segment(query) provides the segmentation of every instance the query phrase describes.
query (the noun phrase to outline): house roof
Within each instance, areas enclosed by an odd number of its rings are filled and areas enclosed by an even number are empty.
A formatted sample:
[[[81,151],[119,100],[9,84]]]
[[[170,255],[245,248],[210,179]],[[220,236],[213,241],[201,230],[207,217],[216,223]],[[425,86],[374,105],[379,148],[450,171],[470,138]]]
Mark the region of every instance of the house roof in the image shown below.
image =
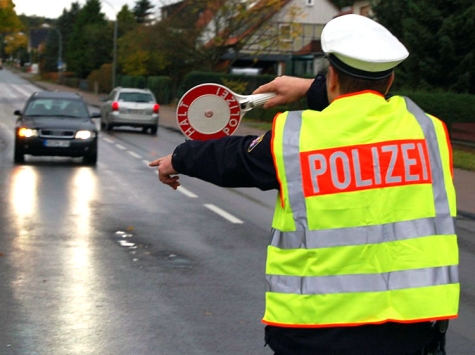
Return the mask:
[[[323,52],[320,39],[314,39],[294,54],[297,55],[305,55],[315,53],[323,53]]]

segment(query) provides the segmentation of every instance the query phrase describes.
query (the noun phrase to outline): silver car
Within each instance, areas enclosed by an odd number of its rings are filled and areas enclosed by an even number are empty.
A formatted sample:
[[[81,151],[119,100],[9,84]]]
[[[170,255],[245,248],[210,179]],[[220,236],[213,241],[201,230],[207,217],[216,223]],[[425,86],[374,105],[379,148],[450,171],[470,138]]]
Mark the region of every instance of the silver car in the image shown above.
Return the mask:
[[[104,99],[104,103],[101,108],[101,128],[109,131],[118,126],[141,127],[143,132],[147,132],[150,129],[151,134],[155,135],[157,133],[159,117],[159,112],[160,106],[157,102],[152,92],[148,89],[127,88],[117,87],[110,93],[108,97]]]

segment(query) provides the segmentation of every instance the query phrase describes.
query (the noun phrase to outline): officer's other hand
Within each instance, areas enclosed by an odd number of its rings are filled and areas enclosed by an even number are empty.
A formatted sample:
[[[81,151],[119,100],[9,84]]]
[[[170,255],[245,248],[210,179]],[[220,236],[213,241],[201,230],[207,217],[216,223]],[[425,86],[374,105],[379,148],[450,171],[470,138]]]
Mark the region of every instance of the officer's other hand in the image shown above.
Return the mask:
[[[171,187],[175,190],[181,185],[178,176],[175,175],[179,173],[173,168],[172,161],[172,155],[170,155],[157,159],[149,163],[149,167],[157,167],[159,181]]]
[[[263,106],[265,108],[269,108],[294,102],[302,98],[308,91],[314,79],[308,79],[289,76],[281,76],[276,78],[272,81],[257,88],[252,94],[258,94],[272,92],[278,95],[268,100]]]

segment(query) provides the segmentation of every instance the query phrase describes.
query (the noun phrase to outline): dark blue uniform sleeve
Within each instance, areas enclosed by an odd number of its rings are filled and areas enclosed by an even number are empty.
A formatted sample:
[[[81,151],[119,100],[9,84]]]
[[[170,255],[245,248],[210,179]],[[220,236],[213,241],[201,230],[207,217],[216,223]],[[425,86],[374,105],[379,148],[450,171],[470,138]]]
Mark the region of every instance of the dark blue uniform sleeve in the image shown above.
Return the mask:
[[[279,189],[271,151],[271,133],[270,131],[261,136],[231,136],[216,140],[200,141],[186,141],[175,148],[172,157],[172,165],[179,173],[193,177],[224,187],[254,187],[264,190]]]
[[[329,105],[329,102],[326,89],[326,76],[323,74],[317,74],[312,84],[307,93],[307,104],[308,108],[312,110],[321,111]]]

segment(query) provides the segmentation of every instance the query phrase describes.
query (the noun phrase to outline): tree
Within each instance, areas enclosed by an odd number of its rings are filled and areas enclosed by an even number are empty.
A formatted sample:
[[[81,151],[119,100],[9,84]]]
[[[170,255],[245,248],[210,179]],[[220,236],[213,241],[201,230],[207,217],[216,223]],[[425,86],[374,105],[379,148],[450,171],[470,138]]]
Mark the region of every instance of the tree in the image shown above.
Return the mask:
[[[118,37],[120,37],[131,31],[135,29],[137,25],[134,13],[129,9],[128,5],[123,5],[123,6],[117,15],[118,25]]]
[[[347,6],[354,5],[352,4],[356,1],[352,0],[332,0],[333,3],[340,9],[341,9]]]
[[[175,11],[175,13],[163,20],[166,24],[164,37],[176,43],[176,36],[180,42],[179,50],[188,54],[188,61],[192,60],[200,67],[207,70],[218,70],[224,55],[232,53],[231,61],[239,59],[241,53],[245,50],[247,55],[255,55],[263,53],[270,53],[276,50],[280,51],[287,47],[289,42],[281,42],[281,31],[278,25],[285,21],[288,25],[293,24],[294,31],[287,33],[291,38],[297,34],[298,26],[293,22],[301,14],[285,0],[263,0],[259,1],[247,0],[185,0]],[[274,21],[275,16],[279,16],[279,21]]]
[[[14,9],[15,5],[13,4],[12,0],[0,0],[0,34],[5,33],[16,32],[21,30],[23,26],[16,13]]]
[[[154,7],[149,0],[137,0],[133,9],[133,12],[136,19],[136,22],[140,24],[148,24],[151,22],[154,11],[153,12]]]
[[[51,30],[46,43],[46,47],[44,53],[44,65],[42,69],[48,72],[53,72],[57,70],[59,49],[59,43],[61,40],[62,54],[62,58],[65,65],[68,66],[68,63],[64,61],[65,54],[65,50],[68,46],[72,34],[74,29],[74,25],[78,16],[80,9],[80,4],[77,2],[71,4],[70,10],[64,9],[61,16],[51,24]]]
[[[58,70],[58,63],[60,51],[59,43],[60,39],[58,32],[52,27],[47,39],[44,52],[42,55],[43,60],[40,67],[41,71],[50,72],[54,72]]]
[[[393,32],[408,48],[410,55],[407,60],[398,67],[403,85],[413,89],[434,90],[442,90],[460,93],[475,93],[475,3],[471,0],[384,0],[372,5],[377,20]]]
[[[129,32],[119,40],[119,47],[118,60],[122,73],[127,75],[144,76],[159,75],[169,63],[167,60],[167,56],[164,51],[156,49],[160,46],[160,36],[155,30],[155,26],[139,26],[134,30]]]
[[[5,46],[4,50],[7,55],[14,56],[18,54],[19,54],[20,50],[25,49],[26,49],[28,40],[27,41],[27,36],[22,32],[16,32],[9,34],[4,37]]]
[[[19,33],[24,27],[17,15],[14,9],[15,6],[11,0],[0,0],[0,61],[6,55],[18,54],[20,49],[26,48],[26,44]]]
[[[79,11],[67,46],[66,57],[69,69],[74,71],[79,78],[86,78],[91,71],[100,67],[103,63],[110,62],[112,50],[113,36],[104,15],[101,11],[101,5],[99,0],[87,0],[85,5]]]

